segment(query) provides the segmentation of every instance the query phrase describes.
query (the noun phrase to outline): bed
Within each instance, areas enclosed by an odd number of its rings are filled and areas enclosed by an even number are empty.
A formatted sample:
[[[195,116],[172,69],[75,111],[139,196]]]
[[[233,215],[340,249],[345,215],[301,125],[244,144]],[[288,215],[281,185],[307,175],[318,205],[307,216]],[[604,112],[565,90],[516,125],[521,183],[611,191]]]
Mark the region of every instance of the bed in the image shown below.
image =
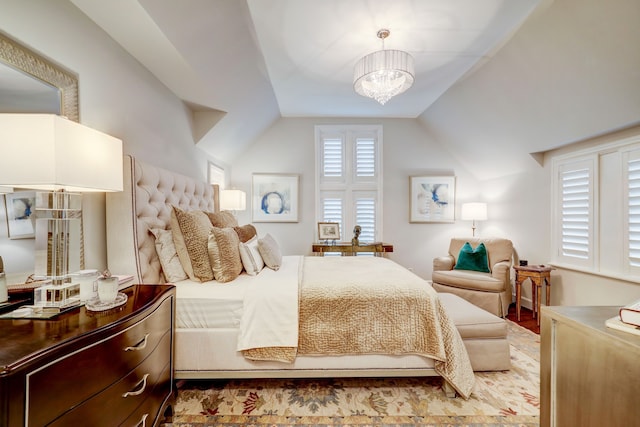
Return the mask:
[[[230,282],[184,280],[175,282],[177,290],[175,345],[175,379],[344,377],[393,376],[442,376],[446,393],[468,397],[473,389],[474,375],[462,340],[435,293],[427,282],[390,260],[377,257],[328,257],[282,256],[278,270],[265,267],[253,277],[244,272]],[[118,274],[133,274],[137,283],[157,284],[166,282],[156,247],[156,230],[170,230],[172,210],[219,212],[218,189],[205,183],[141,162],[130,156],[124,156],[124,192],[107,194],[107,249],[109,270]],[[388,301],[388,292],[369,287],[377,281],[376,267],[391,274],[400,285],[391,283],[402,295],[399,301]],[[353,317],[342,325],[322,324],[337,312],[352,312]],[[404,332],[410,330],[416,332],[399,343],[388,340],[394,328]],[[408,300],[421,306],[409,319],[404,319]],[[389,318],[389,325],[372,322],[374,318]],[[355,331],[361,322],[367,329],[359,335]],[[326,271],[340,272],[341,276],[327,277]],[[362,298],[354,301],[333,299],[338,298]],[[386,314],[372,316],[382,308]]]

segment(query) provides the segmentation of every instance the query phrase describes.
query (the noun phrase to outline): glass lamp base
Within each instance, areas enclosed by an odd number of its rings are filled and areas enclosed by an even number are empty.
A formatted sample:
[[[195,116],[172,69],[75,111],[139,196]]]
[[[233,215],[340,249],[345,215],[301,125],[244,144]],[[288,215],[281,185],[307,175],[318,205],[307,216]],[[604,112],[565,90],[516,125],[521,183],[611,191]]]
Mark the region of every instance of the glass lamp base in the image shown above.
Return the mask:
[[[59,285],[45,285],[34,289],[34,305],[42,307],[52,307],[63,308],[80,304],[80,285],[77,283],[66,283]]]

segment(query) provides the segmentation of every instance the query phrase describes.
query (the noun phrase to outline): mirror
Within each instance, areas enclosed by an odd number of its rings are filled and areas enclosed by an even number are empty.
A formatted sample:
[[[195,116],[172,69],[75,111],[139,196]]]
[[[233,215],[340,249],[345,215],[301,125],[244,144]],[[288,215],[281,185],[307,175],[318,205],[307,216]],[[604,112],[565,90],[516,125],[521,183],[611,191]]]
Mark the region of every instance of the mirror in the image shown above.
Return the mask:
[[[76,76],[25,46],[5,35],[0,32],[0,112],[47,113],[56,113],[74,121],[79,121],[78,81]]]

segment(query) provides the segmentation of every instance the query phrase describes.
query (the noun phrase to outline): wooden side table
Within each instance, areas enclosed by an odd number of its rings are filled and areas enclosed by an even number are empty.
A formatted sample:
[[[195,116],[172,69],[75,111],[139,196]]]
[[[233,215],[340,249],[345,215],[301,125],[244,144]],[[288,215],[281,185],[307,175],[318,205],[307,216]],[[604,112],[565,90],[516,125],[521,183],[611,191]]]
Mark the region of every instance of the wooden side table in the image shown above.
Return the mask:
[[[550,273],[554,268],[542,265],[530,265],[526,266],[513,266],[516,273],[516,277],[515,281],[516,287],[516,312],[517,320],[520,321],[521,303],[521,288],[522,284],[526,279],[530,279],[532,287],[532,297],[533,315],[537,320],[537,325],[540,326],[540,317],[541,293],[542,283],[544,282],[546,286],[546,305],[550,305],[550,294],[551,286]]]
[[[324,252],[340,252],[343,256],[346,255],[348,256],[355,255],[359,252],[368,252],[373,253],[377,256],[383,256],[384,253],[393,252],[393,245],[384,243],[364,243],[354,247],[351,243],[345,242],[341,242],[333,244],[321,243],[316,243],[312,244],[312,252],[324,256]]]

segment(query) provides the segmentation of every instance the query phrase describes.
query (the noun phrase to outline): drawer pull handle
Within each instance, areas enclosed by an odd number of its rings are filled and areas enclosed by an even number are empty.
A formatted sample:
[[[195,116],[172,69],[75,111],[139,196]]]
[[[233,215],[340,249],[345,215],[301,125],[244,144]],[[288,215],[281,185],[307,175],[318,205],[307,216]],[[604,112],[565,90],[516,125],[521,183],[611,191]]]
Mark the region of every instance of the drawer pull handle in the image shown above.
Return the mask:
[[[124,348],[124,352],[131,351],[138,351],[143,350],[146,346],[148,341],[149,333],[147,333],[142,340],[135,345]]]
[[[149,414],[147,413],[142,416],[140,421],[134,426],[136,427],[140,427],[138,426],[145,427],[146,425],[146,420]]]
[[[123,393],[122,398],[126,398],[130,396],[137,396],[143,393],[146,387],[149,374],[145,374],[142,379],[142,380],[137,383],[135,387],[139,387],[140,385],[140,389],[136,391],[131,391]]]

